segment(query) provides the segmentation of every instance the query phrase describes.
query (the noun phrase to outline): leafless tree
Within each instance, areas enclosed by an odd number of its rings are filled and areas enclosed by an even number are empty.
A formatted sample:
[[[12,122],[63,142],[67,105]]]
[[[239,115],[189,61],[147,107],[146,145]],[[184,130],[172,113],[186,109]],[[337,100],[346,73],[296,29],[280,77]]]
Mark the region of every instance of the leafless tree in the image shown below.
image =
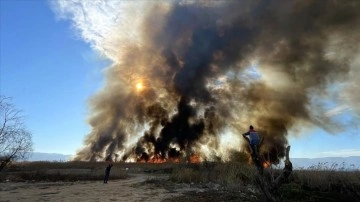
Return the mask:
[[[22,160],[27,158],[29,154],[32,150],[32,135],[26,128],[23,121],[23,118],[20,114],[20,110],[17,110],[13,104],[11,103],[11,99],[0,95],[0,171],[5,167],[11,162],[17,160]]]

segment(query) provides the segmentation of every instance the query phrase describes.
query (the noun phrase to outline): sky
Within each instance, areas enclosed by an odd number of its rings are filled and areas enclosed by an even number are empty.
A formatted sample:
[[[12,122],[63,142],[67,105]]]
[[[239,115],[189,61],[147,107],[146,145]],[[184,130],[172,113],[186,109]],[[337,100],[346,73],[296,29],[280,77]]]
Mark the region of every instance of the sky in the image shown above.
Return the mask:
[[[58,20],[51,9],[47,1],[36,0],[32,1],[22,0],[6,0],[1,2],[1,25],[0,29],[1,51],[1,64],[0,91],[2,95],[12,98],[12,102],[21,110],[27,127],[33,133],[34,152],[43,152],[73,154],[82,144],[84,136],[88,133],[89,129],[86,123],[87,109],[87,99],[102,83],[101,68],[105,66],[107,62],[104,58],[100,58],[92,49],[73,32],[69,22]]]
[[[70,20],[62,18],[54,10],[49,1],[35,0],[0,0],[0,94],[11,98],[16,107],[22,110],[27,128],[32,132],[35,152],[74,154],[82,147],[86,135],[90,133],[90,128],[87,122],[89,113],[88,100],[103,86],[104,78],[104,69],[111,64],[111,56],[106,57],[100,53],[89,38],[84,38],[84,33],[79,33]],[[289,143],[292,147],[292,156],[310,158],[336,156],[360,156],[360,137],[359,128],[350,125],[336,135],[319,128],[300,129],[301,133],[289,136]],[[327,112],[346,124],[354,115],[348,107],[335,105],[332,109]],[[340,107],[341,114],[335,114]]]

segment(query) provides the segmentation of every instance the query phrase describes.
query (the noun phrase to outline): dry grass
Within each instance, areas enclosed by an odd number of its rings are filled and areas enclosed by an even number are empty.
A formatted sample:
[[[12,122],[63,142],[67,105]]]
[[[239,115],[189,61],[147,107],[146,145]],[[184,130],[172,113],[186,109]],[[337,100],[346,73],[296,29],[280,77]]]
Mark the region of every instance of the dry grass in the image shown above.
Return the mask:
[[[151,173],[168,174],[170,180],[166,183],[158,183],[166,186],[170,183],[207,184],[216,184],[222,187],[221,192],[229,197],[234,193],[239,193],[239,189],[243,193],[249,193],[249,187],[256,187],[255,173],[257,172],[254,167],[243,162],[231,162],[227,163],[215,162],[204,162],[200,164],[175,164],[169,163],[157,164],[135,163],[120,163],[115,163],[111,171],[111,179],[122,179],[127,178],[130,174],[143,173]],[[284,201],[360,201],[360,170],[352,170],[340,169],[334,166],[321,166],[326,164],[322,164],[305,169],[293,171],[289,179],[288,183],[282,186],[279,193]],[[65,181],[102,180],[107,163],[103,162],[26,162],[12,164],[0,173],[0,182],[9,181]],[[282,170],[273,168],[265,170],[264,176],[269,178],[275,178]],[[259,189],[255,195],[261,194]],[[237,188],[236,192],[232,191]]]
[[[94,180],[99,180],[103,179],[104,175],[104,168],[106,167],[106,163],[102,163],[96,162],[92,163],[86,162],[42,162],[30,162],[14,163],[7,167],[4,171],[0,173],[0,181],[71,181]],[[116,168],[114,168],[119,166],[116,166],[112,169],[111,176],[114,179],[122,179],[127,177],[127,173],[123,171]]]
[[[329,167],[315,166],[306,170],[294,170],[287,184],[281,187],[280,192],[281,198],[286,201],[360,201],[360,170],[352,170],[340,169],[333,166]],[[234,184],[245,186],[256,184],[254,176],[256,171],[253,166],[242,163],[203,163],[205,164],[183,166],[185,165],[176,167],[172,173],[170,179],[176,182],[193,183],[207,183],[211,182],[219,184],[226,187],[234,187]],[[264,176],[270,180],[275,178],[281,173],[281,169],[271,168],[273,169],[265,169]]]
[[[35,162],[20,162],[12,163],[1,172],[0,173],[0,182],[9,181],[73,181],[96,180],[102,180],[104,176],[104,170],[108,163],[104,162],[83,162],[79,161],[63,162],[56,162],[39,161]],[[127,178],[129,173],[171,173],[174,165],[169,163],[159,164],[133,163],[116,162],[113,167],[110,174],[112,179],[122,179]]]
[[[242,163],[221,163],[205,162],[201,164],[185,164],[176,166],[170,176],[171,180],[176,182],[191,183],[206,183],[210,182],[217,183],[224,185],[241,184],[248,184],[254,182],[254,172],[257,172],[252,166]]]
[[[312,166],[305,170],[298,170],[294,171],[290,179],[291,183],[284,187],[285,192],[288,196],[286,197],[301,198],[306,197],[310,198],[314,200],[339,201],[360,201],[360,171],[352,168],[346,167],[342,163],[341,165],[335,164],[328,165],[326,162]]]

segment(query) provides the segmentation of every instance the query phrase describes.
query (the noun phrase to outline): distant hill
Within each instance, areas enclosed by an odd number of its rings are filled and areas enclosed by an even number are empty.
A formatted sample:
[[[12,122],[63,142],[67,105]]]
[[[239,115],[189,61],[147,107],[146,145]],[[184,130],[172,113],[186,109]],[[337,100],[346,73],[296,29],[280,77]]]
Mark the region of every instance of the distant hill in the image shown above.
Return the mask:
[[[28,161],[66,161],[70,160],[71,156],[72,155],[67,155],[56,153],[47,153],[37,152],[33,152],[27,160]]]

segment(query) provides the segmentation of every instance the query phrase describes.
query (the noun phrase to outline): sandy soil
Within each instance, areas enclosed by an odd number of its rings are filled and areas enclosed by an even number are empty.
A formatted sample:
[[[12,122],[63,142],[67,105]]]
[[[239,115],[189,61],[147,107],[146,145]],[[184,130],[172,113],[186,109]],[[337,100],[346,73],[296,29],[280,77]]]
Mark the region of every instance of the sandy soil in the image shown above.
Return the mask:
[[[167,175],[159,175],[153,176],[142,174],[135,174],[126,179],[118,180],[109,180],[108,185],[98,181],[72,182],[37,182],[33,183],[17,182],[12,182],[0,183],[0,202],[11,201],[79,201],[131,201],[155,201],[153,202],[162,201],[175,197],[176,198],[184,192],[189,191],[186,187],[179,187],[176,191],[173,189],[167,189],[163,186],[157,186],[155,182],[166,182]]]

